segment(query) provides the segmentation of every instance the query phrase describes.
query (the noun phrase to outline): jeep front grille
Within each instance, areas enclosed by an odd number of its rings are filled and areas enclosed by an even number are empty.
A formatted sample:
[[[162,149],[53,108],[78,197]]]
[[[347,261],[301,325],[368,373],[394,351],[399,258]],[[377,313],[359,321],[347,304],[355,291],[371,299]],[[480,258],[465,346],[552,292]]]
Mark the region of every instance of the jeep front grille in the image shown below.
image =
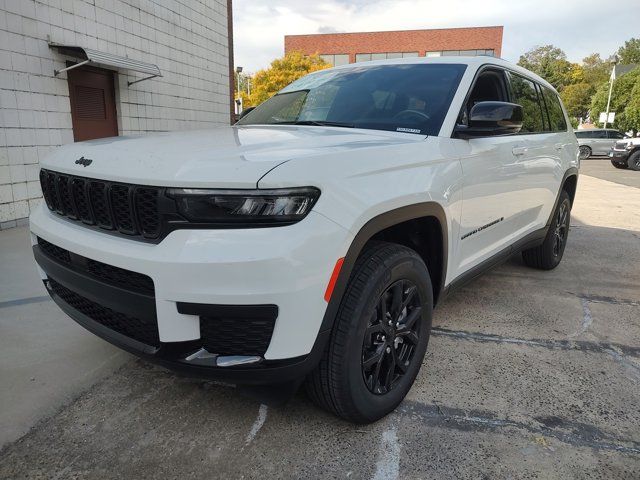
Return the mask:
[[[45,201],[50,210],[69,219],[106,230],[116,231],[124,235],[152,240],[160,237],[160,223],[159,202],[162,189],[158,187],[143,186],[119,183],[61,174],[43,169],[40,173],[40,180]]]

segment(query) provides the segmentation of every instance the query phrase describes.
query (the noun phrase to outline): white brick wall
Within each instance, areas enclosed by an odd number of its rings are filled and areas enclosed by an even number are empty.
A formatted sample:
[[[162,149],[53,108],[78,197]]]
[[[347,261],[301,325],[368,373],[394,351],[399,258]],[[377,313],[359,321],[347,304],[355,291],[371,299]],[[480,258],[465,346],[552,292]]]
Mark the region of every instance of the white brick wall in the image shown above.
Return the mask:
[[[38,179],[38,161],[56,146],[73,141],[72,126],[66,74],[54,77],[53,70],[64,68],[66,60],[74,60],[48,48],[48,41],[82,46],[157,64],[163,73],[162,77],[127,86],[127,82],[142,78],[143,74],[121,71],[116,76],[116,101],[120,135],[159,131],[191,129],[229,123],[229,83],[227,17],[227,2],[223,0],[0,0],[0,229],[15,225],[17,220],[27,217],[41,195]]]

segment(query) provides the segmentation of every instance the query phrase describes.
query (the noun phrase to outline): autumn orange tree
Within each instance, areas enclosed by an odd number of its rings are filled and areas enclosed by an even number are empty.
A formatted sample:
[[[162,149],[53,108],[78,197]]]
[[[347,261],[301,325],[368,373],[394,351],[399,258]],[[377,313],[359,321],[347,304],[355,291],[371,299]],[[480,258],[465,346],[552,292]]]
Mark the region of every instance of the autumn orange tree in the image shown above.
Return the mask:
[[[316,54],[314,55],[305,55],[300,52],[290,52],[283,57],[272,61],[269,68],[258,71],[251,80],[251,94],[244,105],[245,107],[258,105],[266,100],[290,83],[307,74],[315,71],[325,69],[331,66]]]

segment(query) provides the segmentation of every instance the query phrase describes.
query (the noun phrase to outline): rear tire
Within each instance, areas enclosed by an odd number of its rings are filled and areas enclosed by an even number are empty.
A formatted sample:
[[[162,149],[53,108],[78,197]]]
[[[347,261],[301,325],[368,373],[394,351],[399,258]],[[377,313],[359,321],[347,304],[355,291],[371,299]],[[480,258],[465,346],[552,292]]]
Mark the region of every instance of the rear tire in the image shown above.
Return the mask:
[[[628,167],[628,165],[624,163],[619,163],[612,160],[611,162],[614,167],[618,169],[627,169]]]
[[[579,149],[579,157],[581,160],[588,159],[592,154],[592,150],[590,147],[586,146],[580,146]]]
[[[536,247],[523,251],[522,256],[525,264],[530,267],[545,270],[550,270],[555,268],[561,261],[567,241],[569,231],[571,203],[568,193],[564,190],[562,190],[558,204],[555,211],[549,228],[542,244]]]
[[[627,163],[629,168],[635,171],[640,171],[640,150],[638,150],[630,155],[630,156]]]
[[[356,262],[336,317],[331,335],[320,363],[306,380],[306,390],[310,398],[320,407],[351,422],[360,423],[374,422],[394,410],[410,390],[421,366],[427,347],[431,326],[433,295],[428,269],[418,254],[409,248],[391,243],[375,242],[365,249]]]

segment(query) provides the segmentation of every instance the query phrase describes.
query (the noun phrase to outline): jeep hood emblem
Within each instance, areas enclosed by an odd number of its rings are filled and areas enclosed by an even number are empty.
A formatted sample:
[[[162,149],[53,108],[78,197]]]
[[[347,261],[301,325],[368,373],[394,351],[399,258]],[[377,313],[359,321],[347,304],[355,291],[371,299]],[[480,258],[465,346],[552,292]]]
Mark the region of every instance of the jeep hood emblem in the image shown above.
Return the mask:
[[[82,157],[75,161],[75,164],[82,165],[85,167],[89,166],[92,162],[93,160],[85,158],[83,155]]]

